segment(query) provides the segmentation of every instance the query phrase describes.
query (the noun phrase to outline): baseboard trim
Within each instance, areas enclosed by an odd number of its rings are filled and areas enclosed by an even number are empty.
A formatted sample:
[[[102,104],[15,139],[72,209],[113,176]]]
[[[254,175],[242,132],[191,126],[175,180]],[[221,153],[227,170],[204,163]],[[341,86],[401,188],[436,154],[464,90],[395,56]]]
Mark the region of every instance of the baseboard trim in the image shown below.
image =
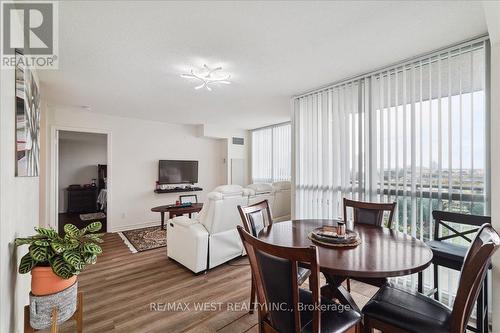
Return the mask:
[[[156,226],[160,226],[162,222],[158,221],[154,221],[150,222],[146,222],[134,224],[127,225],[123,226],[115,227],[109,229],[108,232],[115,232],[113,233],[120,232],[142,228]]]

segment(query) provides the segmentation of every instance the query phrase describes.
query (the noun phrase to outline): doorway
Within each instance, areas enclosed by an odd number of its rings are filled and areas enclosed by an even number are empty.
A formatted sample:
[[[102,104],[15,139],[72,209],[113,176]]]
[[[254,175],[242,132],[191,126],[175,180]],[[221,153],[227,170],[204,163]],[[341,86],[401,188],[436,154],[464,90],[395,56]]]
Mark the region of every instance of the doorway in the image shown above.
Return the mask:
[[[82,228],[95,221],[100,221],[103,226],[100,232],[106,232],[108,228],[108,197],[109,183],[108,174],[109,160],[108,133],[102,133],[72,130],[56,130],[56,171],[55,176],[57,193],[55,197],[57,224],[57,229],[60,234],[64,234],[64,226],[69,223]]]

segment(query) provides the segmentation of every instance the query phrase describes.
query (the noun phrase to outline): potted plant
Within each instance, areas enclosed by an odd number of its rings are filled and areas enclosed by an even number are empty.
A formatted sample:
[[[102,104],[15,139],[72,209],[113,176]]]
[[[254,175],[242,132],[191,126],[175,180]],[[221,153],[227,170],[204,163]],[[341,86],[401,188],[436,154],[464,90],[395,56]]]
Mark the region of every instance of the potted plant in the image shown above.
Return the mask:
[[[17,238],[14,244],[19,245],[29,244],[29,250],[27,254],[22,257],[19,267],[19,273],[24,274],[31,272],[32,277],[31,284],[32,294],[39,296],[53,294],[68,288],[76,282],[76,276],[89,264],[96,264],[97,255],[102,253],[101,247],[97,244],[102,242],[101,238],[103,234],[96,234],[102,227],[101,222],[94,222],[80,230],[74,224],[65,224],[64,229],[65,235],[62,237],[54,230],[50,228],[35,227],[36,235],[26,238]]]

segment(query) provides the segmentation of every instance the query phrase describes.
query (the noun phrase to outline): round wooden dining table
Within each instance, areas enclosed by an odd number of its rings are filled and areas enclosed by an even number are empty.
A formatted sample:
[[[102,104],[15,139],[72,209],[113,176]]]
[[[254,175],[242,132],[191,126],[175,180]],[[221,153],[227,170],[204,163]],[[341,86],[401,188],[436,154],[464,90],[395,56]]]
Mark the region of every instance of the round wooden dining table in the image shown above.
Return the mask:
[[[294,247],[308,247],[312,245],[317,245],[320,270],[324,275],[328,283],[322,290],[322,294],[339,299],[342,303],[348,303],[355,308],[357,307],[347,291],[341,284],[348,277],[367,279],[380,279],[408,275],[420,272],[429,266],[433,257],[432,251],[424,242],[398,231],[386,228],[358,223],[353,228],[359,235],[361,241],[359,245],[354,247],[327,247],[315,243],[307,237],[313,229],[327,225],[335,226],[339,220],[311,219],[302,219],[271,224],[260,231],[258,238],[268,243],[281,246]]]

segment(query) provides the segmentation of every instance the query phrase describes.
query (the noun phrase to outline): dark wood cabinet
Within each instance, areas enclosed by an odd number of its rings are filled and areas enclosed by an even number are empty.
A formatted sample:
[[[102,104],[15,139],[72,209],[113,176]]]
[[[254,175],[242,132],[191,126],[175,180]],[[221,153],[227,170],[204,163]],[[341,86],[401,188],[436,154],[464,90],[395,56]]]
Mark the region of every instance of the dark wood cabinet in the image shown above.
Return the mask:
[[[67,188],[68,198],[68,202],[67,213],[90,213],[98,211],[97,206],[97,195],[98,195],[96,187],[85,187],[75,188],[69,187],[71,188]]]

